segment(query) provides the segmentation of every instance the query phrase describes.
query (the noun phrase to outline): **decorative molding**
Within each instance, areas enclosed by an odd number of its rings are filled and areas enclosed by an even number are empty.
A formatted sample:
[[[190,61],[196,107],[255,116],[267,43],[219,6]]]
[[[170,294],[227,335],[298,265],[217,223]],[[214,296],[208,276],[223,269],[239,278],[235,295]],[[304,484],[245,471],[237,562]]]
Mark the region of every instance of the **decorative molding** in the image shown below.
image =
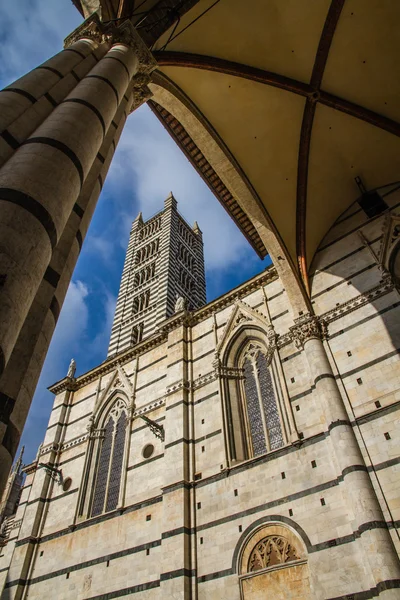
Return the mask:
[[[240,299],[237,300],[227,323],[222,333],[220,341],[218,343],[216,350],[216,355],[219,356],[222,354],[224,348],[237,329],[244,325],[244,326],[251,325],[256,326],[258,325],[268,330],[272,327],[268,318],[258,310],[251,307]]]
[[[166,389],[166,393],[165,395],[166,397],[181,390],[184,390],[189,391],[191,386],[189,381],[185,379],[183,379],[173,384],[169,387]]]
[[[322,318],[308,313],[295,319],[295,325],[289,328],[292,340],[295,342],[296,347],[303,348],[305,342],[314,339],[324,340],[327,335],[327,326],[326,321]]]
[[[39,454],[39,456],[43,456],[43,455],[51,452],[55,452],[59,451],[60,447],[60,446],[57,442],[53,442],[43,447],[41,447]]]
[[[22,524],[23,519],[22,518],[13,522],[10,527],[10,530],[12,530],[20,527]]]
[[[244,374],[243,369],[239,368],[232,367],[228,367],[224,365],[221,365],[219,360],[214,362],[216,363],[215,368],[215,373],[216,377],[224,378],[229,379],[244,379]]]
[[[389,274],[383,277],[381,282],[376,286],[354,298],[328,311],[320,317],[328,324],[337,320],[342,317],[347,315],[361,307],[370,303],[380,297],[394,290],[394,285]]]
[[[69,449],[73,447],[81,444],[87,441],[89,435],[88,433],[83,435],[82,435],[72,439],[62,444],[61,448],[61,452]]]
[[[165,398],[164,396],[161,398],[157,399],[146,405],[140,408],[135,410],[133,414],[133,418],[140,416],[144,414],[153,410],[155,410],[165,405]]]
[[[92,40],[99,44],[103,43],[107,39],[104,35],[103,29],[99,13],[95,11],[64,40],[64,48],[67,49],[79,40],[86,39]]]
[[[198,389],[208,384],[217,379],[218,375],[217,371],[215,370],[213,371],[208,373],[200,376],[191,383],[191,389],[194,390]],[[213,365],[214,367],[214,362]]]

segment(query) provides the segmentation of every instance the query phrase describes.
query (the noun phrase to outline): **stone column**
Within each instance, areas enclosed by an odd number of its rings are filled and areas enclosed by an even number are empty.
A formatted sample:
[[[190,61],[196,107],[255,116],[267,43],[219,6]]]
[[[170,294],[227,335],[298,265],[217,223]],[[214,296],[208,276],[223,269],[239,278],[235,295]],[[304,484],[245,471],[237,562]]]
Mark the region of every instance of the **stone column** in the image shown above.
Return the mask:
[[[354,532],[361,551],[371,576],[371,588],[376,587],[379,591],[379,596],[393,600],[398,597],[397,589],[390,589],[385,582],[400,580],[400,565],[376,495],[341,395],[331,368],[325,348],[322,341],[326,333],[326,326],[318,317],[308,314],[298,318],[290,329],[297,346],[304,349],[308,362],[313,385],[315,385],[317,401],[320,402],[325,419],[325,430],[329,433],[333,458],[339,470],[338,476],[343,479],[344,496],[348,503]]]
[[[0,374],[8,360],[12,360],[0,381],[0,450],[0,490],[2,477],[8,473],[55,324],[87,229],[118,140],[129,113],[149,97],[149,73],[156,64],[130,23],[126,23],[105,35],[101,34],[103,42],[96,52],[97,56],[104,56],[100,61],[92,59],[95,65],[73,90],[14,154],[0,170],[0,232],[4,250],[0,257],[0,270],[4,284],[0,289],[0,366]],[[82,42],[72,39],[73,45],[63,52],[70,56],[77,56],[82,63],[86,61],[77,54],[76,45]],[[80,34],[87,36],[87,29],[78,28],[72,38]],[[92,42],[82,40],[88,48]],[[29,383],[23,380],[29,374]]]
[[[164,458],[165,462],[163,493],[162,559],[160,563],[160,583],[161,597],[182,600],[191,598],[191,581],[195,574],[191,568],[191,487],[190,483],[191,473],[189,446],[193,443],[189,421],[189,391],[190,385],[188,379],[188,343],[187,327],[183,324],[172,330],[168,337],[168,377],[164,428],[165,432]]]
[[[76,263],[100,193],[126,120],[129,112],[141,102],[141,97],[137,92],[137,78],[133,78],[127,98],[123,99],[107,134],[99,153],[101,159],[97,157],[89,173],[62,235],[53,253],[52,258],[37,292],[6,368],[0,380],[0,401],[9,402],[13,407],[3,443],[9,454],[7,462],[11,461],[16,451],[41,370]],[[4,477],[8,474],[4,468]]]
[[[58,396],[61,407],[59,414],[58,425],[51,430],[51,434],[47,433],[46,446],[40,446],[35,460],[29,467],[29,471],[33,475],[31,492],[29,498],[29,502],[26,506],[22,524],[16,544],[5,588],[5,597],[9,600],[22,600],[26,588],[26,582],[30,576],[37,551],[37,542],[40,537],[45,520],[48,505],[47,499],[51,497],[54,486],[60,485],[60,475],[51,470],[57,462],[57,455],[65,433],[63,425],[67,420],[66,415],[70,405],[70,398],[74,388],[74,380],[70,378],[70,384],[64,392]],[[49,465],[50,469],[46,469],[45,465]]]

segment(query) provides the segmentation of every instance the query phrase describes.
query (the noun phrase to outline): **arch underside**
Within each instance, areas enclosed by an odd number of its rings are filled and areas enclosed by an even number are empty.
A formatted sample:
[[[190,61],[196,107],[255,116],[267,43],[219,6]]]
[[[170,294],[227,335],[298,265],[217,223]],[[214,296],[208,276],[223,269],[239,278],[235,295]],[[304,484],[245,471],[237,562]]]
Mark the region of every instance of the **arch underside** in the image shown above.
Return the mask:
[[[360,195],[353,178],[360,176],[368,190],[399,180],[400,120],[400,83],[397,77],[399,36],[396,27],[400,14],[400,4],[391,1],[366,3],[361,0],[316,0],[309,2],[254,1],[251,6],[238,0],[226,1],[199,0],[151,45],[159,66],[154,76],[152,108],[239,226],[260,257],[269,251],[275,262],[282,253],[307,286],[309,266],[320,241],[338,217]],[[208,137],[200,132],[202,128],[210,134],[236,168],[259,207],[260,215],[225,177],[224,167],[210,156]],[[187,105],[201,124],[192,131],[160,90],[164,86],[172,94],[188,100]],[[266,226],[278,240],[277,248],[270,248],[271,242],[259,229]]]

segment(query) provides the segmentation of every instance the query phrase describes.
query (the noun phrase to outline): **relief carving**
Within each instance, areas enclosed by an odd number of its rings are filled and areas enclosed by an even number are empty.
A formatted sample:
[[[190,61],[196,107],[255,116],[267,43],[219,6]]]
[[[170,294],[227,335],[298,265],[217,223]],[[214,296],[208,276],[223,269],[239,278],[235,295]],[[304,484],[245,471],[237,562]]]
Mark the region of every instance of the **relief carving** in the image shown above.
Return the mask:
[[[296,560],[300,559],[296,549],[284,536],[275,535],[266,537],[256,544],[249,557],[248,570],[250,572],[258,571],[262,569],[279,565]]]
[[[295,342],[296,347],[303,348],[306,341],[313,339],[324,340],[327,336],[327,323],[322,319],[309,313],[294,320],[295,325],[290,327],[290,332],[292,340]]]

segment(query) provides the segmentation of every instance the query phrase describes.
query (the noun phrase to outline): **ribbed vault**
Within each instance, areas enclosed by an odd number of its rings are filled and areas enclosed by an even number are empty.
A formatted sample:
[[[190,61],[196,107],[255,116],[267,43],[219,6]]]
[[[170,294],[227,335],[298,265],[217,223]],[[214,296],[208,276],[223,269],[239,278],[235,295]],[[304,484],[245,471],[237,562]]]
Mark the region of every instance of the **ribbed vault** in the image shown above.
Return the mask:
[[[160,64],[155,77],[164,77],[187,99],[237,164],[265,209],[266,221],[279,235],[282,251],[299,272],[307,287],[308,269],[320,241],[336,219],[360,195],[353,179],[360,175],[369,190],[400,179],[400,80],[397,76],[400,65],[400,36],[397,25],[400,19],[400,4],[395,0],[253,0],[250,4],[239,0],[200,0],[132,3],[125,0],[102,0],[107,11],[113,2],[116,17],[135,11],[133,19]],[[207,173],[218,180],[218,165],[209,164],[204,170],[194,156],[208,156],[198,139],[191,141],[191,134],[157,97],[152,108],[225,206],[261,256],[265,243],[256,232],[257,227],[243,199],[213,184]]]

